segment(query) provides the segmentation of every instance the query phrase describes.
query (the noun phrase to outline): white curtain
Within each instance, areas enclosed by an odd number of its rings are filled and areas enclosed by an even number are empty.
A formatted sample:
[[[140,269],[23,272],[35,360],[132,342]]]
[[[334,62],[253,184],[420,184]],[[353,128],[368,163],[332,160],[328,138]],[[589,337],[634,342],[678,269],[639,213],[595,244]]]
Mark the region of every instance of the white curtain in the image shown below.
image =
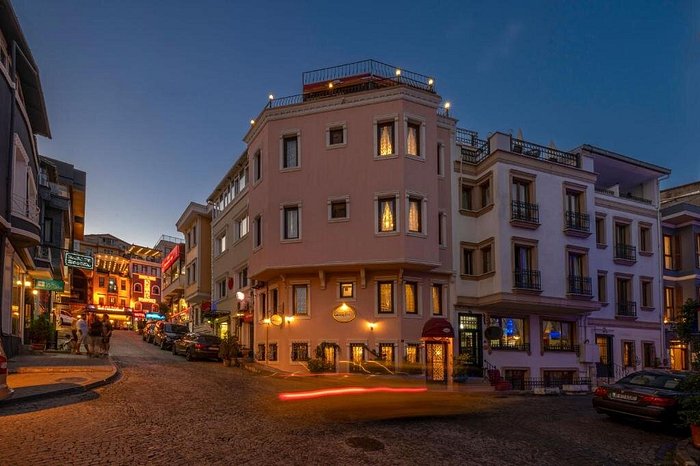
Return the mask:
[[[409,231],[416,232],[421,232],[420,204],[421,200],[409,200]]]
[[[419,155],[418,146],[418,142],[417,127],[408,126],[407,143],[407,153],[413,155]]]
[[[393,148],[393,128],[391,125],[381,126],[380,132],[379,151],[379,155],[391,155],[394,153]]]

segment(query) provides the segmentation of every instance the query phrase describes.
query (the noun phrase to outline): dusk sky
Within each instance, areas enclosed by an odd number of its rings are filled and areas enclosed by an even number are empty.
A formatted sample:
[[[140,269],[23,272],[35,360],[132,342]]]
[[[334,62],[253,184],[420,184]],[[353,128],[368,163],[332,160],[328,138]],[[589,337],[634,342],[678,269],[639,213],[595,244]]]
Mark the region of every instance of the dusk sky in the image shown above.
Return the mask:
[[[662,188],[700,180],[700,1],[553,2],[359,2],[177,1],[13,0],[14,7],[40,71],[53,139],[38,138],[41,154],[69,162],[88,173],[86,233],[111,233],[129,242],[153,246],[161,234],[177,235],[175,223],[190,201],[203,203],[244,148],[242,137],[271,94],[282,96],[301,93],[301,72],[371,58],[434,77],[438,93],[452,104],[451,114],[459,119],[458,126],[479,131],[484,136],[493,131],[523,132],[525,139],[547,145],[552,139],[560,149],[571,149],[585,142],[672,169]]]

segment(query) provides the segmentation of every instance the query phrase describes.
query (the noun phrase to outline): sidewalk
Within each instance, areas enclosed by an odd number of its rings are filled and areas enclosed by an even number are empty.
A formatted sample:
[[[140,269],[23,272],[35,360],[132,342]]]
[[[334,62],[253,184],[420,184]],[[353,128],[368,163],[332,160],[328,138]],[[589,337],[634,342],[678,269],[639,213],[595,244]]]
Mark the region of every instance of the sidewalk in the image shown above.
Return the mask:
[[[87,391],[112,382],[119,376],[119,370],[110,358],[91,358],[85,355],[77,355],[55,352],[19,354],[8,361],[8,386],[15,391],[12,396],[0,402],[0,407],[13,404],[31,401],[56,396]]]

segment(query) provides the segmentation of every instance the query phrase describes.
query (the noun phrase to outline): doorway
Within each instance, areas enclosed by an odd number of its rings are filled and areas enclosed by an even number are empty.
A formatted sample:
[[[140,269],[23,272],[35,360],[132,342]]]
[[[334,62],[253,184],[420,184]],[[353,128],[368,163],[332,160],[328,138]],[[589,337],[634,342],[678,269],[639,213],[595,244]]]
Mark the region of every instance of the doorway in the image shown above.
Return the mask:
[[[443,342],[426,342],[426,379],[430,382],[447,383],[447,344]]]
[[[364,372],[363,364],[364,360],[364,344],[360,343],[350,343],[350,355],[349,372]]]
[[[613,344],[613,337],[609,335],[596,335],[596,343],[599,349],[600,358],[598,363],[596,365],[596,373],[597,377],[602,377],[609,378],[614,376],[613,353],[612,354]]]
[[[464,314],[459,314],[459,355],[466,360],[465,362],[469,368],[468,371],[474,373],[468,373],[469,376],[481,376],[483,365],[482,320],[482,315]]]

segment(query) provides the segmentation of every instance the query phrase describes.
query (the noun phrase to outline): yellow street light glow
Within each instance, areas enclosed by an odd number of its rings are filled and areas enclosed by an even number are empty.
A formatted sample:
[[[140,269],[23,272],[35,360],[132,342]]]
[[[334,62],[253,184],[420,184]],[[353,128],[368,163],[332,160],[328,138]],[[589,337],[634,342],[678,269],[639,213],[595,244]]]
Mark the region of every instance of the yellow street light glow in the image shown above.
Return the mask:
[[[333,82],[329,82],[328,84],[328,88],[331,89],[334,87]]]
[[[21,280],[17,280],[16,283],[17,286],[22,286],[22,282],[23,283]]]
[[[451,107],[451,103],[450,102],[446,102],[444,105],[445,110],[446,109],[449,109]]]
[[[32,294],[34,295],[38,295],[38,290],[34,289],[33,291],[32,289]]]
[[[268,100],[272,100],[274,99],[274,95],[273,94],[269,94],[268,98],[270,99]]]
[[[370,330],[373,331],[375,329],[376,325],[377,324],[373,322],[369,322],[368,325]]]
[[[288,323],[292,323],[294,320],[295,319],[294,316],[285,316],[285,321]]]
[[[255,124],[255,120],[253,119],[251,119],[250,122],[251,125],[254,125]]]
[[[264,324],[270,324],[271,322],[270,318],[265,318],[263,321]]]
[[[402,75],[401,74],[401,69],[398,69],[398,67],[395,71],[395,75],[398,76]]]
[[[24,284],[25,287],[29,287],[31,286],[31,282],[29,281],[25,281]]]
[[[431,78],[429,78],[428,81],[428,85],[431,86],[434,84],[434,80]]]

